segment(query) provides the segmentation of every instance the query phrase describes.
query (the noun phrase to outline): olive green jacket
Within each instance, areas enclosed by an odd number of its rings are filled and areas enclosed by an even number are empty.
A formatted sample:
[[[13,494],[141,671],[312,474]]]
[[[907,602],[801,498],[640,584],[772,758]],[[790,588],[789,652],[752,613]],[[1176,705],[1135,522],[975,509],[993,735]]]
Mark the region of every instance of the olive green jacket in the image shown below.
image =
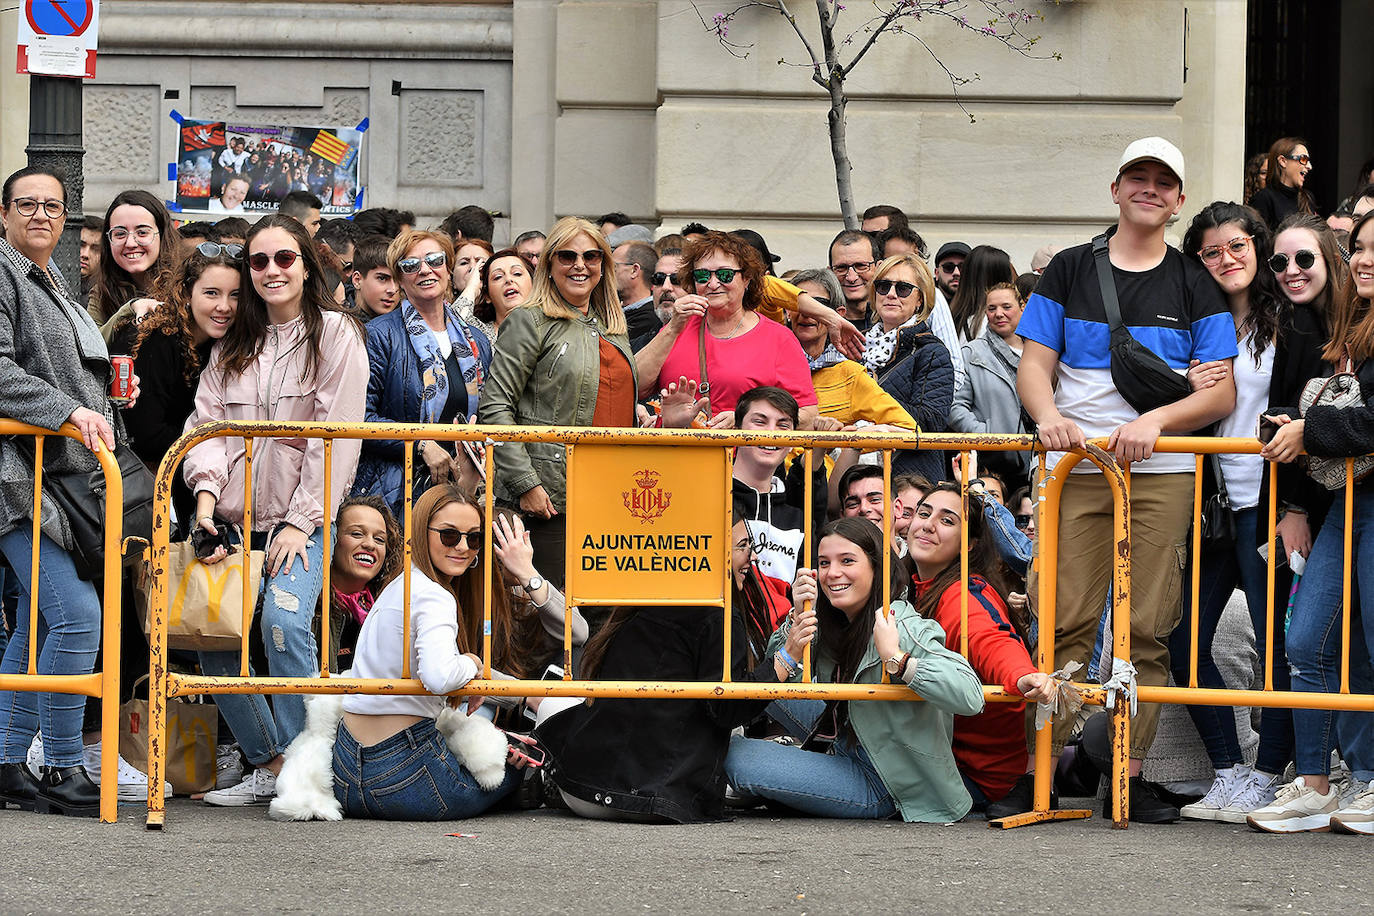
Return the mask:
[[[967,814],[972,805],[952,752],[954,715],[974,716],[984,710],[984,697],[980,679],[965,659],[944,645],[945,633],[937,622],[920,616],[908,602],[898,600],[890,606],[897,623],[900,651],[910,652],[917,665],[909,686],[923,701],[853,701],[848,704],[850,723],[905,821],[953,822]],[[854,683],[880,683],[884,666],[870,640]],[[834,682],[837,660],[818,641],[813,644],[816,682]],[[770,657],[784,643],[791,620],[785,620],[772,637],[767,651]],[[791,680],[801,680],[799,671]]]
[[[526,306],[514,309],[502,323],[478,413],[480,424],[591,427],[599,385],[599,338],[603,337],[624,354],[637,378],[637,372],[626,334],[610,335],[603,324],[590,315],[576,319],[549,318],[538,307]],[[496,498],[513,506],[524,493],[541,484],[560,513],[566,509],[566,455],[564,446],[551,443],[504,443],[495,448]]]

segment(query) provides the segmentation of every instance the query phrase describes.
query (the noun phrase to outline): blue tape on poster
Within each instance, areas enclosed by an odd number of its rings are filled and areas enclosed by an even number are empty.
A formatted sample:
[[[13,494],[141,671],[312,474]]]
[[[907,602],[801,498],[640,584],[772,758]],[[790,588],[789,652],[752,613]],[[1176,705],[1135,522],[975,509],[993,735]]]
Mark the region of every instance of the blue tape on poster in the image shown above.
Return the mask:
[[[184,117],[175,109],[171,109],[168,116],[179,124],[184,123]]]
[[[355,128],[358,132],[362,133],[367,131],[370,124],[370,119],[366,117],[359,122]]]
[[[182,208],[175,200],[166,200],[165,203],[169,211],[174,212],[182,212]]]
[[[366,186],[360,186],[354,200],[354,210],[357,211],[363,209],[363,202]]]
[[[177,163],[167,163],[167,180],[174,181],[177,179],[178,171]]]

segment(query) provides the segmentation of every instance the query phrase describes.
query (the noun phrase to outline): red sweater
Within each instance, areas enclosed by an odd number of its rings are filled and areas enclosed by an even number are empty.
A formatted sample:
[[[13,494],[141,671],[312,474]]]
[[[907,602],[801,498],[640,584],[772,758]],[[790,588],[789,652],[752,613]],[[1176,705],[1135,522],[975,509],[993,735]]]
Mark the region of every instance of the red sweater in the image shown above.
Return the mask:
[[[1024,715],[1025,701],[1015,703],[990,702],[977,717],[955,716],[953,750],[960,772],[978,785],[990,802],[1000,800],[1026,770],[1028,759]],[[984,684],[1001,686],[1010,693],[1018,695],[1017,680],[1036,669],[1021,638],[1017,635],[1002,597],[981,576],[970,576],[968,611],[968,660]],[[956,582],[943,591],[933,617],[946,633],[946,647],[958,653],[961,649],[961,586]],[[919,602],[931,583],[913,577],[915,602]]]

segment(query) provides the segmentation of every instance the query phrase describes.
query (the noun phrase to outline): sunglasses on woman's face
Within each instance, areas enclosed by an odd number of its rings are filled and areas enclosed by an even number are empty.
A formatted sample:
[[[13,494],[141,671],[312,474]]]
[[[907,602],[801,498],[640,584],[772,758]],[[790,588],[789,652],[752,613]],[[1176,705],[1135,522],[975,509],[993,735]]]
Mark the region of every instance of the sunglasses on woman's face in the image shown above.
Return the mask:
[[[430,527],[429,530],[437,534],[442,545],[448,548],[456,547],[461,540],[465,540],[468,548],[475,551],[480,551],[483,544],[484,533],[480,528],[465,532],[455,528],[440,528]]]
[[[1019,530],[1027,529],[1030,525],[1033,517],[1029,514],[1016,514],[1014,518],[1015,527]]]
[[[895,287],[897,297],[904,299],[911,295],[912,291],[916,288],[914,284],[902,281],[895,281],[887,279],[883,279],[875,282],[874,287],[878,295],[887,295]]]
[[[603,252],[599,249],[592,249],[581,252],[565,249],[554,251],[554,256],[560,265],[567,266],[573,266],[580,258],[586,265],[591,266],[600,264],[603,258]]]
[[[243,251],[243,245],[232,243],[225,244],[211,241],[206,241],[196,245],[196,251],[207,258],[216,258],[222,254],[233,260],[241,259]],[[264,261],[263,267],[267,266]]]
[[[270,261],[275,263],[277,267],[283,270],[289,269],[300,256],[299,252],[286,249],[276,251],[272,255],[262,252],[255,253],[249,256],[249,267],[255,272],[262,272],[266,270]]]
[[[1293,258],[1299,269],[1307,270],[1313,267],[1316,259],[1316,254],[1308,249],[1297,251]],[[1285,272],[1288,268],[1290,259],[1287,253],[1276,253],[1271,256],[1268,263],[1272,271],[1277,274]]]
[[[448,262],[446,256],[441,250],[427,254],[422,257],[411,257],[402,259],[396,264],[402,274],[414,274],[419,272],[422,263],[427,265],[436,272]]]
[[[714,270],[696,269],[692,271],[693,282],[698,286],[705,286],[713,275],[723,285],[729,285],[740,271],[737,269],[719,268]]]

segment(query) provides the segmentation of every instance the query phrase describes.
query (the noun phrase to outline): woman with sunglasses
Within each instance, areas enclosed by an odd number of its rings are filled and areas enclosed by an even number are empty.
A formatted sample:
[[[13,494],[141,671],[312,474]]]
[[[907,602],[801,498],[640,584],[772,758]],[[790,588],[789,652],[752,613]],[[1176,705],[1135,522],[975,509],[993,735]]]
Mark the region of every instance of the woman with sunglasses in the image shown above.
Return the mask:
[[[1367,647],[1374,646],[1374,591],[1361,585],[1374,566],[1374,481],[1367,477],[1353,486],[1352,530],[1345,532],[1344,486],[1338,491],[1312,548],[1294,603],[1286,637],[1294,691],[1331,694],[1342,690],[1342,599],[1344,574],[1349,573],[1357,607],[1352,608],[1352,636],[1348,647],[1350,694],[1374,693],[1374,676]],[[1374,752],[1369,713],[1295,709],[1293,715],[1296,738],[1295,780],[1279,789],[1273,804],[1250,812],[1248,822],[1253,829],[1280,833],[1335,830],[1369,835],[1374,832]],[[1350,457],[1374,453],[1374,246],[1374,214],[1373,210],[1357,220],[1351,234],[1351,260],[1331,319],[1332,334],[1322,356],[1332,370],[1342,371],[1348,359],[1359,380],[1363,404],[1344,407],[1313,405],[1301,416],[1296,407],[1272,408],[1269,414],[1281,425],[1261,454],[1270,460],[1291,464],[1303,451],[1315,456]],[[1348,789],[1330,782],[1330,756],[1333,745],[1339,745],[1351,773]],[[1351,537],[1349,570],[1345,563],[1345,537]]]
[[[566,216],[554,226],[539,257],[530,298],[507,315],[493,356],[489,381],[478,413],[481,423],[506,425],[634,427],[635,421],[636,364],[630,350],[626,323],[610,265],[611,251],[600,231],[586,220]],[[566,493],[565,448],[555,443],[506,443],[495,450],[496,495],[503,505],[519,508],[533,539],[536,563],[556,586],[562,587],[565,575],[564,545]]]
[[[163,202],[150,193],[140,190],[127,190],[117,194],[106,211],[103,226],[98,276],[92,298],[92,313],[107,341],[126,323],[152,309],[156,303],[150,296],[154,287],[162,283],[175,265],[180,247],[179,235]]]
[[[387,249],[392,276],[398,279],[404,297],[400,306],[366,324],[370,376],[367,391],[367,421],[375,422],[446,424],[468,422],[477,411],[478,399],[491,364],[491,348],[485,334],[463,319],[449,298],[453,247],[445,233],[410,229],[402,232]],[[411,445],[397,440],[366,440],[363,447],[354,493],[381,495],[398,518],[404,518],[404,448],[413,447],[418,471],[412,493],[412,501],[429,485],[463,477],[469,489],[476,486],[454,457],[459,454],[454,443],[422,440]]]
[[[1283,295],[1273,266],[1288,261],[1288,254],[1274,256],[1274,239],[1268,227],[1252,208],[1221,200],[1208,205],[1194,218],[1183,239],[1184,254],[1199,261],[1227,298],[1241,354],[1234,364],[1236,407],[1215,426],[1218,437],[1253,437],[1257,416],[1270,404],[1295,403],[1306,380],[1324,373],[1320,356],[1328,336],[1327,311],[1316,303],[1324,290],[1305,282],[1292,300]],[[1274,689],[1289,690],[1284,633],[1284,597],[1290,593],[1293,575],[1284,559],[1275,564],[1274,644],[1268,647],[1267,565],[1255,548],[1267,542],[1267,500],[1270,466],[1257,455],[1220,455],[1204,465],[1204,501],[1224,483],[1236,537],[1226,549],[1209,550],[1201,571],[1198,609],[1198,684],[1218,689],[1226,685],[1214,652],[1214,639],[1226,604],[1237,587],[1245,594],[1260,664],[1272,652]],[[1282,773],[1293,756],[1292,712],[1270,707],[1261,712],[1259,751],[1253,767],[1245,765],[1232,707],[1188,706],[1217,776],[1204,798],[1180,809],[1184,818],[1242,823],[1249,812],[1272,801]],[[1322,518],[1330,500],[1320,486],[1294,468],[1280,467],[1277,485],[1281,517],[1276,527],[1283,555],[1310,553],[1310,520]],[[1176,683],[1189,683],[1192,648],[1191,593],[1185,589],[1185,611],[1169,642],[1172,673]],[[1199,387],[1225,375],[1225,364],[1218,363],[1190,369],[1190,379]],[[1320,247],[1309,230],[1284,233],[1285,251]],[[1313,217],[1298,217],[1326,230]]]
[[[206,241],[199,244],[173,268],[162,285],[152,291],[158,306],[143,319],[136,319],[116,335],[114,347],[133,356],[135,369],[145,388],[145,395],[122,413],[136,453],[155,473],[164,455],[185,430],[187,418],[193,413],[199,381],[214,346],[230,329],[238,309],[243,246]],[[196,499],[180,474],[176,476],[172,489],[174,512],[183,536],[189,531]]]
[[[790,393],[801,407],[797,429],[812,429],[819,410],[806,356],[796,338],[782,325],[759,314],[765,298],[767,268],[758,251],[738,235],[713,231],[693,238],[685,247],[678,281],[682,292],[673,303],[673,317],[639,353],[640,394],[647,397],[683,377],[698,383],[699,390],[708,397],[711,428],[728,428],[733,424],[734,408],[740,395],[759,386],[776,386]]]
[[[293,218],[270,214],[248,231],[238,313],[227,333],[212,348],[208,365],[202,372],[188,429],[212,421],[362,422],[369,366],[361,326],[329,299],[319,258],[303,225]],[[332,518],[358,463],[359,441],[340,438],[333,443],[329,492],[325,492],[324,439],[264,438],[254,441],[251,548],[265,550],[266,560],[261,582],[263,644],[272,676],[301,677],[317,673],[320,656],[311,625],[322,587],[324,539],[318,530]],[[306,724],[301,696],[276,696],[270,710],[264,695],[226,695],[216,701],[248,761],[258,768],[237,786],[206,794],[208,805],[233,806],[269,803],[282,762],[281,753]],[[245,440],[218,436],[195,445],[184,462],[184,477],[196,496],[194,523],[205,542],[205,564],[221,563],[234,546],[232,526],[242,525],[245,517]],[[239,652],[200,652],[201,667],[207,674],[234,675],[240,670]]]
[[[952,359],[944,344],[932,333],[927,323],[934,301],[934,279],[927,264],[914,254],[901,254],[882,261],[875,273],[869,309],[879,320],[869,329],[863,363],[885,391],[892,395],[915,420],[919,430],[938,433],[947,429],[953,400],[955,379]],[[914,473],[936,482],[946,477],[943,452],[904,450],[894,456],[893,473]]]
[[[498,531],[492,550],[512,574],[529,574],[531,607],[521,614],[511,607],[509,590],[498,587],[492,589],[491,620],[492,667],[512,676],[526,677],[529,632],[539,630],[541,617],[557,616],[559,634],[562,630],[562,594],[533,574],[532,551],[518,521],[500,520],[489,530],[480,506],[453,484],[434,485],[415,502],[409,534],[412,547],[409,606],[405,602],[405,574],[399,574],[382,591],[361,625],[355,650],[352,675],[364,678],[402,678],[403,651],[409,658],[410,676],[420,678],[429,694],[420,696],[350,695],[343,699],[343,717],[333,747],[333,790],[347,816],[390,820],[450,820],[480,815],[508,795],[520,784],[519,770],[537,751],[530,748],[530,740],[514,736],[504,780],[497,788],[483,789],[450,749],[434,721],[444,709],[446,696],[456,692],[482,673],[484,641],[483,590],[488,571],[483,562],[483,538],[488,530]],[[473,697],[465,705],[469,714],[481,705],[481,697]],[[406,615],[409,614],[410,646],[404,645]],[[449,696],[449,705],[462,705],[462,698]]]
[[[1305,189],[1305,180],[1312,168],[1312,161],[1305,141],[1297,137],[1285,137],[1275,141],[1268,153],[1265,173],[1267,182],[1249,199],[1249,205],[1254,208],[1269,227],[1276,232],[1279,225],[1289,216],[1296,213],[1315,215],[1315,202],[1310,192]]]

